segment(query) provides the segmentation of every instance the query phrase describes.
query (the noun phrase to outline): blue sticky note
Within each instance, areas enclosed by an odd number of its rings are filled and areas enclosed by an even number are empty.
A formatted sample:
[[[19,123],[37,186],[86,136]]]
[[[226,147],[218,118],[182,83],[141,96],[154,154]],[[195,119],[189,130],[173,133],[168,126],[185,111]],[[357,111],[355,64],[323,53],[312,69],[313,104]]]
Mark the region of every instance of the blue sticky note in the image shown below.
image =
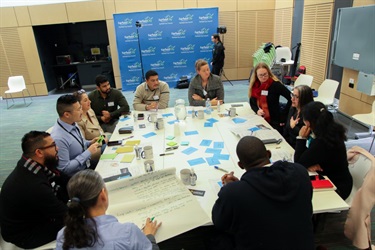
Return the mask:
[[[127,116],[119,119],[121,121],[125,121],[131,119]]]
[[[260,128],[258,127],[251,127],[253,128],[249,128],[248,130],[254,132],[260,130]]]
[[[205,152],[206,153],[220,154],[222,149],[218,148],[214,149],[216,148],[207,148]]]
[[[181,152],[187,155],[189,155],[193,153],[199,149],[192,147],[190,147],[186,149]]]
[[[148,138],[156,135],[156,133],[155,132],[151,132],[143,135],[144,138]]]
[[[209,122],[205,122],[204,125],[204,127],[213,127],[213,123]]]
[[[196,131],[186,131],[185,134],[187,136],[193,135],[197,135],[198,133],[198,131],[194,130]]]
[[[189,141],[181,141],[180,144],[182,146],[188,146],[189,145]]]
[[[207,121],[213,123],[218,122],[218,120],[214,118],[209,118],[211,119],[207,119]]]
[[[202,158],[197,158],[195,159],[190,160],[186,161],[188,162],[190,166],[193,166],[205,163],[205,160]]]
[[[210,157],[206,158],[207,163],[211,166],[213,165],[217,165],[221,163],[220,162],[217,158],[213,157]]]
[[[173,140],[175,137],[171,135],[170,135],[165,138],[168,140]]]
[[[214,142],[213,148],[214,147],[216,149],[220,148],[220,149],[224,148],[224,142]]]
[[[214,154],[214,157],[218,159],[219,160],[229,160],[230,155],[228,154]]]
[[[208,146],[206,147],[210,146],[210,145],[212,141],[213,140],[207,140],[205,139],[201,141],[200,146]]]
[[[171,120],[173,121],[169,121],[168,124],[174,125],[173,124],[179,121],[177,120]]]
[[[234,118],[232,119],[234,123],[239,124],[237,123],[242,123],[246,122],[246,119],[240,118]]]
[[[192,112],[191,109],[190,111],[189,109],[188,114],[190,114],[191,116]]]
[[[167,117],[172,116],[174,115],[171,113],[165,113],[167,114],[162,114],[163,117]]]

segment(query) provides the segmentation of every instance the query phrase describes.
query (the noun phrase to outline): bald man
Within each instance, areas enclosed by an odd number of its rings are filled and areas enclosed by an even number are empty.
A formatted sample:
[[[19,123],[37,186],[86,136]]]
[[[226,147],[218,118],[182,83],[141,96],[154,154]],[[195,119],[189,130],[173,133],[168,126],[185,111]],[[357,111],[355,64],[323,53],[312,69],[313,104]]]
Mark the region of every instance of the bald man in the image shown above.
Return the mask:
[[[222,178],[223,186],[220,191],[212,211],[212,219],[215,227],[221,231],[229,233],[230,247],[234,249],[301,249],[308,250],[314,248],[312,217],[312,188],[309,176],[305,168],[298,164],[280,161],[270,164],[271,153],[257,137],[247,136],[241,139],[237,145],[236,152],[239,159],[238,166],[246,171],[240,180],[231,173],[225,174]]]

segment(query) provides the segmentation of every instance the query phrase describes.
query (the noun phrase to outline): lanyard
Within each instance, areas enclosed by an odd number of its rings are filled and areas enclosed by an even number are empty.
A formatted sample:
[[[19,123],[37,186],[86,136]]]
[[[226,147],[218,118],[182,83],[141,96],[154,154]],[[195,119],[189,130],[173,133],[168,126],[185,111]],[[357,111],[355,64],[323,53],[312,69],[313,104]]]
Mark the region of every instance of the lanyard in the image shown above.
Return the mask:
[[[81,146],[83,151],[81,152],[84,152],[85,151],[83,139],[80,133],[81,140],[78,139],[75,135],[68,131],[57,121],[58,125],[64,130],[72,136],[78,141]],[[76,129],[78,128],[74,126]]]

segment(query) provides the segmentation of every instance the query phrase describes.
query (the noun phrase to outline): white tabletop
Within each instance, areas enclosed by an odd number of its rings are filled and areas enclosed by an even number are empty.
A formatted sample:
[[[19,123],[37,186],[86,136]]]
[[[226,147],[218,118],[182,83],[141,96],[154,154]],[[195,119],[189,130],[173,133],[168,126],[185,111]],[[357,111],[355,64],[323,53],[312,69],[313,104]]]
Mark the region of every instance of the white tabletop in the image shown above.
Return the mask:
[[[240,138],[231,131],[242,126],[251,126],[261,124],[267,127],[271,128],[269,124],[263,119],[255,115],[248,103],[235,103],[244,106],[235,108],[237,115],[235,119],[245,122],[236,124],[230,116],[219,117],[216,107],[211,115],[206,114],[204,119],[193,118],[190,113],[185,120],[179,122],[180,131],[180,135],[171,140],[166,139],[169,136],[174,136],[174,125],[172,122],[176,120],[173,107],[158,111],[158,118],[164,118],[164,129],[160,130],[155,130],[154,124],[147,120],[148,115],[153,112],[146,111],[142,112],[134,111],[132,115],[127,118],[120,120],[110,140],[113,141],[133,136],[130,140],[141,140],[140,146],[151,145],[153,148],[153,152],[156,170],[174,167],[178,177],[181,169],[194,167],[194,170],[198,177],[196,182],[196,186],[187,186],[187,188],[205,191],[204,197],[196,196],[202,207],[209,216],[211,216],[211,211],[214,203],[217,198],[217,194],[220,189],[219,183],[223,172],[215,169],[213,165],[209,165],[208,160],[214,155],[211,153],[206,153],[207,148],[213,148],[214,142],[217,147],[222,143],[224,145],[220,153],[224,158],[229,156],[229,159],[223,159],[216,165],[228,171],[233,171],[238,178],[245,172],[237,166],[238,159],[235,152],[237,144]],[[128,168],[132,175],[135,176],[145,173],[144,166],[144,158],[139,160],[135,159],[130,163],[120,163],[124,154],[118,154],[114,160],[101,160],[96,169],[104,178],[121,173],[120,169],[124,168]],[[314,213],[318,213],[348,209],[349,207],[333,190],[314,192],[312,201]],[[293,161],[293,157],[294,151],[284,139],[280,144],[266,144],[267,149],[271,150],[272,154],[271,161],[284,160]],[[171,151],[172,155],[159,156],[168,147],[167,143],[172,141],[178,143],[179,148]],[[133,126],[134,130],[132,134],[119,134],[117,129],[125,126]],[[204,163],[191,166],[188,161],[201,158],[203,159]],[[221,114],[227,114],[231,104],[221,105]],[[205,127],[205,123],[211,118],[217,120],[212,127]],[[139,113],[144,113],[145,117],[142,122],[133,118]],[[107,147],[104,154],[113,153],[117,147]],[[210,146],[201,146],[202,140],[211,140]],[[199,107],[187,107],[187,111],[204,109]],[[195,150],[195,152],[188,154],[184,153],[185,149]],[[190,142],[188,146],[181,146],[183,141]],[[147,133],[155,133],[156,135],[146,138]],[[185,132],[198,133],[194,135],[186,135]],[[145,128],[140,128],[141,123],[145,125]],[[277,132],[277,136],[282,137]]]

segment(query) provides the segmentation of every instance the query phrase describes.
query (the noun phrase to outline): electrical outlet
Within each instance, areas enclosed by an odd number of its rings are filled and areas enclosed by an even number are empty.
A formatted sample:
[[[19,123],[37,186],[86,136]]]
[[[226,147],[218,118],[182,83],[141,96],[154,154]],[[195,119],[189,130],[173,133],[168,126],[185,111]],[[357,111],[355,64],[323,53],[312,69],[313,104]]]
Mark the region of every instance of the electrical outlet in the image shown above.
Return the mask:
[[[350,78],[349,81],[350,84],[354,84],[354,79],[352,78]]]

